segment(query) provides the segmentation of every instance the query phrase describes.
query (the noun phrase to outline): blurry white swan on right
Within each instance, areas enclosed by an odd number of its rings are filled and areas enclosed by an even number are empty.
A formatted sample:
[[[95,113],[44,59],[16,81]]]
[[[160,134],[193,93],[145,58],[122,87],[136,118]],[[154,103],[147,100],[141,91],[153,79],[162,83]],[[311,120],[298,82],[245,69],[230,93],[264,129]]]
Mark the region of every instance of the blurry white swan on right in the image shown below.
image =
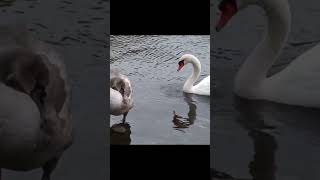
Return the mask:
[[[242,65],[236,76],[234,92],[239,96],[249,99],[256,99],[267,100],[286,104],[320,108],[320,44],[314,47],[301,55],[293,61],[284,69],[271,77],[267,77],[268,70],[271,68],[274,62],[278,57],[284,45],[287,40],[291,24],[291,15],[289,5],[287,0],[222,0],[219,6],[221,13],[220,19],[215,27],[218,32],[224,27],[234,14],[250,5],[255,5],[264,9],[267,17],[267,23],[265,35],[261,42],[257,45],[255,49]]]

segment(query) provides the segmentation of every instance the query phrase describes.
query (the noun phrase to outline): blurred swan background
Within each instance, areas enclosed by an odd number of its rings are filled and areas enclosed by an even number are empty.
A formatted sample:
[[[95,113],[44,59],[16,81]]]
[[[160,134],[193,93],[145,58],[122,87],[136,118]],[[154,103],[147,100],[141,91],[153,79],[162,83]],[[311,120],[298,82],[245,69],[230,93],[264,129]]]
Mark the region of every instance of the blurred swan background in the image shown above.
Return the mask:
[[[65,60],[66,67],[70,82],[70,85],[73,90],[71,96],[71,108],[75,133],[75,139],[74,143],[64,154],[56,169],[53,173],[51,179],[74,179],[85,180],[89,177],[93,179],[102,179],[108,176],[110,170],[107,167],[108,150],[106,142],[108,131],[105,127],[105,119],[106,115],[105,106],[107,99],[105,95],[105,83],[107,79],[105,74],[106,60],[106,54],[109,42],[107,41],[109,29],[109,1],[103,0],[99,0],[87,1],[83,0],[75,1],[18,1],[11,0],[0,2],[0,21],[4,24],[20,24],[25,25],[33,37],[47,43],[54,48]],[[22,179],[27,180],[35,180],[40,178],[42,171],[41,169],[25,172],[10,171],[4,169],[2,172],[2,179],[18,180]],[[79,159],[86,163],[79,163]]]

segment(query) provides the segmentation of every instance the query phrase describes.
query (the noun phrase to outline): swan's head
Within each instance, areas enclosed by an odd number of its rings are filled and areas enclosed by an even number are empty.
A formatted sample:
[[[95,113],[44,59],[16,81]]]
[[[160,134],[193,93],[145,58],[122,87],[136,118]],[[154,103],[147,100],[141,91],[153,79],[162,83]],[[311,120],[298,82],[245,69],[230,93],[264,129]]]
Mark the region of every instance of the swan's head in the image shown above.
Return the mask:
[[[216,24],[215,28],[218,33],[229,21],[232,17],[240,11],[251,5],[256,5],[260,7],[267,8],[280,11],[289,6],[287,0],[221,0],[218,7],[220,11],[220,16]]]
[[[215,28],[218,33],[228,22],[238,11],[238,4],[237,0],[222,0],[219,5],[218,7],[221,13],[218,21]]]
[[[120,92],[120,93],[123,97],[124,98],[131,98],[131,96],[133,92],[130,81],[128,79],[124,79],[119,77],[114,77],[116,78],[112,78],[110,82],[110,87],[115,90],[119,92]]]
[[[248,6],[254,4],[259,4],[264,0],[221,0],[221,1],[218,7],[221,13],[218,21],[215,28],[217,32],[221,30],[229,21],[236,13]]]
[[[177,71],[180,71],[186,64],[191,63],[191,62],[196,60],[197,58],[193,55],[190,54],[187,54],[183,55],[183,56],[179,58],[178,67]]]
[[[46,56],[44,55],[37,54],[28,49],[21,48],[9,50],[0,54],[0,83],[5,86],[6,86],[8,91],[10,90],[16,94],[22,94],[27,97],[29,105],[34,104],[36,105],[38,110],[43,118],[51,117],[48,115],[49,109],[53,109],[54,105],[56,108],[58,103],[53,105],[50,101],[49,103],[47,97],[48,99],[49,75],[49,68],[47,62],[48,60]],[[13,95],[10,97],[12,100],[12,102],[19,106],[23,99],[18,95]]]
[[[217,32],[221,30],[229,21],[235,14],[241,10],[246,8],[247,6],[256,4],[257,5],[262,5],[264,0],[222,0],[219,5],[218,7],[221,13],[215,28]]]
[[[0,56],[1,62],[1,74],[0,81],[10,87],[16,90],[27,94],[32,95],[34,89],[40,87],[38,86],[45,87],[48,85],[49,71],[45,63],[44,62],[46,57],[43,56],[26,49],[14,49],[7,52],[3,52]]]

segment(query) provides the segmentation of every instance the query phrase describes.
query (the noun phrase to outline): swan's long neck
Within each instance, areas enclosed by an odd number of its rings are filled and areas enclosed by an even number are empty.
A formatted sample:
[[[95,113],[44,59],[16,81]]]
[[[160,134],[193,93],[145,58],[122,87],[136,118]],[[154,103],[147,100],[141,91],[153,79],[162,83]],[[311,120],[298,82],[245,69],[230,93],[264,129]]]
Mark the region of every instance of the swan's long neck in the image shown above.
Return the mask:
[[[291,22],[291,18],[289,6],[287,0],[263,0],[262,4],[260,5],[265,11],[268,18],[267,21],[267,29],[264,37],[260,43],[257,46],[253,52],[242,65],[236,77],[235,82],[235,91],[238,95],[251,96],[255,96],[255,91],[261,87],[262,82],[266,79],[267,73],[270,68],[279,55],[284,44],[287,39],[290,29]]]
[[[193,66],[193,70],[191,75],[189,76],[184,85],[183,88],[184,91],[189,93],[193,93],[192,87],[193,89],[193,84],[196,82],[199,77],[201,69],[201,65],[199,60],[195,57],[193,57],[190,62]]]

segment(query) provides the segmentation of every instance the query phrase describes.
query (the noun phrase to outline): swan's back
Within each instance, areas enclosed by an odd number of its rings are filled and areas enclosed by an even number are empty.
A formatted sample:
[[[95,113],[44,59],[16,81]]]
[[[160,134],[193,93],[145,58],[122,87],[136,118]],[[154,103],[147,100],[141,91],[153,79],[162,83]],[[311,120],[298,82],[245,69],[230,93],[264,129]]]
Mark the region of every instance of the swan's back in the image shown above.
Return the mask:
[[[262,96],[266,99],[271,100],[282,103],[300,105],[308,107],[320,107],[320,58],[319,60],[320,45],[317,45],[301,55],[290,63],[288,66],[278,73],[266,79],[262,87]]]

